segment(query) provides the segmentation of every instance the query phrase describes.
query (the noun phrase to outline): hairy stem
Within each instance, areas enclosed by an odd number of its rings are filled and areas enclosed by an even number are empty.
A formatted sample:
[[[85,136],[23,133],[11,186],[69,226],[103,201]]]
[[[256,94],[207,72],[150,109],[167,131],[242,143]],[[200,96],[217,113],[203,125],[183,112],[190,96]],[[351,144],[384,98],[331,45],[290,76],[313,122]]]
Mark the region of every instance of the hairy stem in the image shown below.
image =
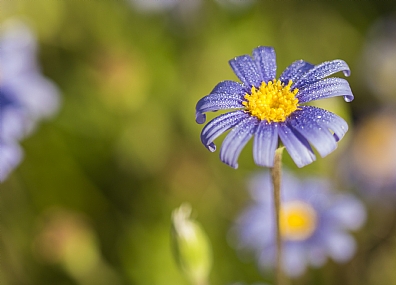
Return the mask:
[[[280,223],[281,195],[280,191],[281,181],[281,169],[282,155],[284,147],[280,147],[275,151],[274,165],[271,169],[271,175],[273,186],[274,202],[276,233],[276,280],[275,285],[285,285],[285,282],[283,274],[282,265],[282,239],[280,229]]]

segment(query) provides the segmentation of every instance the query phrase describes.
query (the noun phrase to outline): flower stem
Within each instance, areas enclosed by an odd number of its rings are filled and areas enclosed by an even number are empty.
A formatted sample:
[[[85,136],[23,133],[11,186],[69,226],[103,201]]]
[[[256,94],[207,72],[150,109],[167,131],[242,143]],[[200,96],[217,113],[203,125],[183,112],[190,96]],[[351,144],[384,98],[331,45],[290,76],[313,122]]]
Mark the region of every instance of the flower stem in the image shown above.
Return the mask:
[[[280,229],[280,217],[281,201],[280,197],[281,197],[280,193],[281,179],[281,169],[282,155],[284,147],[280,147],[275,151],[274,165],[271,169],[271,174],[273,186],[275,216],[276,232],[276,280],[275,285],[285,285],[282,267],[282,239]]]

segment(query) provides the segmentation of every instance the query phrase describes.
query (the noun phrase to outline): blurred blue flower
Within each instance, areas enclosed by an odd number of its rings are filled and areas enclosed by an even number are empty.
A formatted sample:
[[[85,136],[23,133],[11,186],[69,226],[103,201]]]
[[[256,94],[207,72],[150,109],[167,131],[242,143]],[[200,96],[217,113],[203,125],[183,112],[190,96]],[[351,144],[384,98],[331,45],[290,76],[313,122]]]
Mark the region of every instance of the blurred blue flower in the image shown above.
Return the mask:
[[[140,12],[160,12],[175,11],[178,13],[183,13],[195,10],[200,6],[200,0],[130,0],[132,5]]]
[[[53,83],[41,75],[39,67],[36,59],[36,41],[34,36],[27,26],[20,22],[13,20],[3,24],[0,34],[0,158],[0,181],[3,181],[14,168],[20,163],[22,156],[22,151],[19,145],[19,141],[33,131],[39,119],[45,117],[52,115],[58,108],[59,102],[59,97],[58,90]]]
[[[361,82],[362,85],[367,88],[383,103],[387,106],[391,103],[396,104],[396,81],[394,80],[396,71],[396,17],[393,15],[389,16],[378,18],[370,28],[364,44],[360,70],[362,75]]]
[[[238,11],[240,11],[250,7],[258,1],[255,0],[216,0],[217,3],[222,7],[226,9]]]
[[[346,231],[359,229],[366,219],[366,210],[362,203],[351,195],[333,192],[330,182],[324,179],[312,178],[304,180],[299,180],[286,171],[282,177],[281,192],[281,219],[280,224],[282,237],[284,241],[283,258],[283,265],[285,273],[292,277],[296,277],[304,273],[308,264],[318,268],[325,263],[328,256],[337,262],[344,262],[349,260],[355,252],[356,246],[355,239]],[[250,187],[251,193],[254,200],[253,204],[243,212],[237,220],[234,230],[238,238],[238,247],[242,250],[252,251],[255,255],[261,268],[271,268],[275,263],[276,249],[273,199],[270,175],[266,172],[253,177]]]
[[[355,187],[361,193],[372,200],[386,204],[390,203],[393,208],[396,197],[396,124],[395,126],[396,117],[393,110],[386,111],[382,110],[373,114],[359,122],[346,155],[342,158],[340,166],[338,170],[341,176]]]
[[[254,134],[253,157],[257,165],[269,167],[273,166],[275,150],[278,146],[278,135],[298,168],[314,162],[315,156],[310,144],[314,146],[322,157],[328,155],[337,147],[337,143],[346,133],[348,126],[344,120],[331,112],[312,106],[306,106],[300,105],[315,100],[337,96],[343,96],[348,103],[354,98],[347,80],[339,78],[324,78],[342,70],[345,76],[349,76],[350,72],[348,65],[343,60],[335,60],[316,65],[300,60],[294,62],[282,73],[278,80],[275,79],[276,73],[276,60],[274,48],[269,47],[259,47],[253,50],[253,57],[246,55],[238,56],[228,62],[242,83],[227,80],[219,83],[210,94],[199,100],[196,106],[196,121],[201,124],[206,121],[205,112],[229,109],[238,109],[216,117],[203,128],[201,135],[201,142],[211,151],[215,151],[216,147],[213,141],[227,130],[232,129],[223,142],[220,152],[220,160],[234,168],[238,167],[237,162],[240,152]]]
[[[249,284],[238,282],[236,283],[228,284],[231,285],[249,285]],[[254,284],[250,284],[253,285],[270,285],[266,283],[252,283]]]

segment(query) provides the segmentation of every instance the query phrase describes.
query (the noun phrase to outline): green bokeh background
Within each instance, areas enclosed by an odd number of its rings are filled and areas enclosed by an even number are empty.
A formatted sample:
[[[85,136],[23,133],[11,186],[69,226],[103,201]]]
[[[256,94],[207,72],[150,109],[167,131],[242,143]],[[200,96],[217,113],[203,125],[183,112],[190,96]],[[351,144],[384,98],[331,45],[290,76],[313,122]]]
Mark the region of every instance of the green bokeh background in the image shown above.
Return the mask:
[[[238,171],[219,162],[218,153],[210,153],[201,144],[199,137],[202,126],[195,124],[195,103],[221,81],[236,78],[227,62],[236,55],[248,54],[258,45],[273,46],[277,52],[278,74],[295,59],[302,59],[315,63],[338,58],[344,59],[353,70],[349,81],[357,99],[349,105],[340,98],[322,101],[320,105],[346,118],[351,129],[334,153],[298,171],[287,154],[284,158],[285,166],[302,175],[321,175],[336,180],[337,161],[344,153],[354,132],[354,124],[380,105],[357,75],[368,29],[375,20],[391,12],[394,6],[393,1],[274,1],[260,0],[248,7],[222,7],[213,1],[202,1],[198,9],[193,11],[138,12],[127,0],[1,0],[0,21],[16,17],[27,22],[36,33],[39,44],[39,60],[44,74],[58,85],[62,96],[61,110],[53,119],[42,122],[34,134],[21,143],[26,153],[23,162],[0,187],[0,285],[138,284],[149,285],[189,284],[177,268],[171,253],[169,237],[171,212],[183,202],[189,202],[212,242],[214,263],[210,279],[212,284],[230,284],[234,282],[272,282],[272,272],[260,273],[253,261],[242,261],[230,243],[229,231],[234,219],[248,202],[247,178],[259,168],[253,164],[251,142],[241,154]],[[343,266],[330,261],[321,269],[312,269],[290,284],[396,284],[396,245],[390,242],[375,248],[375,254],[368,253],[369,241],[377,234],[375,225],[386,224],[390,210],[379,213],[376,209],[368,209],[377,214],[371,215],[365,228],[356,234],[359,250],[355,258]],[[71,252],[71,256],[65,257],[64,251]]]

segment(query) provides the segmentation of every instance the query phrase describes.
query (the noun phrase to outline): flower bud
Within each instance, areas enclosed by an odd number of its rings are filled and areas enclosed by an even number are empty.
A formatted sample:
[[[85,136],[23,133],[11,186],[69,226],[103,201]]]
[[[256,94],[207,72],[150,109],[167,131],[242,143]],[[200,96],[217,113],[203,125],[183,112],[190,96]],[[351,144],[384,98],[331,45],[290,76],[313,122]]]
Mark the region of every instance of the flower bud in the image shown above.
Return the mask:
[[[212,263],[212,256],[210,243],[207,236],[199,224],[190,218],[192,207],[188,204],[183,204],[172,212],[172,224],[171,239],[175,257],[178,264],[181,270],[190,280],[192,284],[199,285],[207,284],[208,278]]]

